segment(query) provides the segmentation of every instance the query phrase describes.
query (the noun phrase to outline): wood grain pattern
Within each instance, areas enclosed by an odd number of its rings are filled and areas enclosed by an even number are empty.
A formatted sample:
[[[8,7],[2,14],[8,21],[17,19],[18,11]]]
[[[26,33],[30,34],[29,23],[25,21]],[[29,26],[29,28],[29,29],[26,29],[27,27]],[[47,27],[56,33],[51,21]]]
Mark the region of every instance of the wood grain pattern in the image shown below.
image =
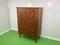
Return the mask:
[[[33,7],[17,7],[17,13],[18,25],[18,31],[20,34],[27,35],[33,38],[37,38],[40,37],[41,30],[41,26],[42,16],[42,8],[39,8],[35,7],[37,8]]]

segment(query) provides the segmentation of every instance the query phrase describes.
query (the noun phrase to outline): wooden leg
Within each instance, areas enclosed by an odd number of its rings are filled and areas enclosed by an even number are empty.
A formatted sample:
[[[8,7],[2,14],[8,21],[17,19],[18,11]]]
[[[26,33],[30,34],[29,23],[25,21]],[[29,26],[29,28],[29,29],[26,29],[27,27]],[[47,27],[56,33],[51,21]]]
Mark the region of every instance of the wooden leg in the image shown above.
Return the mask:
[[[36,38],[35,42],[37,43],[37,42],[40,37],[40,36]]]
[[[19,34],[20,39],[21,38],[21,34]]]
[[[37,36],[35,39],[35,43],[37,43]]]
[[[36,42],[37,44],[37,40],[36,38]]]

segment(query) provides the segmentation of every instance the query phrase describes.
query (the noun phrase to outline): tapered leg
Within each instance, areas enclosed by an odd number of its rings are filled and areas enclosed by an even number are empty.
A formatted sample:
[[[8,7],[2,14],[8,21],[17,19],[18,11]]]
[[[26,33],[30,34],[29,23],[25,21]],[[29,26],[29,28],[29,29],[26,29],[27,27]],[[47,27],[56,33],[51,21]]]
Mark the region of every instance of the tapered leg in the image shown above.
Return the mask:
[[[35,42],[37,43],[37,38]]]
[[[20,39],[21,38],[21,34],[19,34]]]
[[[19,37],[21,38],[21,34],[18,30]]]
[[[39,35],[35,40],[36,44],[37,42],[40,37]]]

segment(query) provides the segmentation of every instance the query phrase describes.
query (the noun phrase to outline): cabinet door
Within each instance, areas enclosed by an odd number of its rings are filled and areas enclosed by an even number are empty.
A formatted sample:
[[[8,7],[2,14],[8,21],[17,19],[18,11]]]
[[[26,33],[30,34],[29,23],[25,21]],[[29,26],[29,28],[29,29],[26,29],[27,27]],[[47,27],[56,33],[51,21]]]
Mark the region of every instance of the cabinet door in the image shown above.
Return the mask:
[[[23,25],[24,29],[23,29],[25,33],[23,34],[28,35],[30,27],[29,26],[29,8],[23,8],[25,9],[25,13],[23,15]]]
[[[29,24],[29,8],[18,8],[17,11],[18,17],[17,15],[18,21],[18,32],[22,34],[28,35],[30,27]]]
[[[18,24],[18,32],[23,34],[24,32],[23,28],[24,29],[23,19],[24,21],[23,17],[25,12],[25,9],[21,8],[17,8],[17,12]]]

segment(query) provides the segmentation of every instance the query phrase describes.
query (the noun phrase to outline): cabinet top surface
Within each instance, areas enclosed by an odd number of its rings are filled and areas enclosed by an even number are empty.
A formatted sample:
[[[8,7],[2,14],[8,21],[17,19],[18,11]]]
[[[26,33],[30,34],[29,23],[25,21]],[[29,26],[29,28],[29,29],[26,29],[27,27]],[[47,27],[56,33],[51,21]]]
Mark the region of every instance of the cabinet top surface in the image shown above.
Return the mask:
[[[41,7],[15,7],[18,8],[43,8]]]

